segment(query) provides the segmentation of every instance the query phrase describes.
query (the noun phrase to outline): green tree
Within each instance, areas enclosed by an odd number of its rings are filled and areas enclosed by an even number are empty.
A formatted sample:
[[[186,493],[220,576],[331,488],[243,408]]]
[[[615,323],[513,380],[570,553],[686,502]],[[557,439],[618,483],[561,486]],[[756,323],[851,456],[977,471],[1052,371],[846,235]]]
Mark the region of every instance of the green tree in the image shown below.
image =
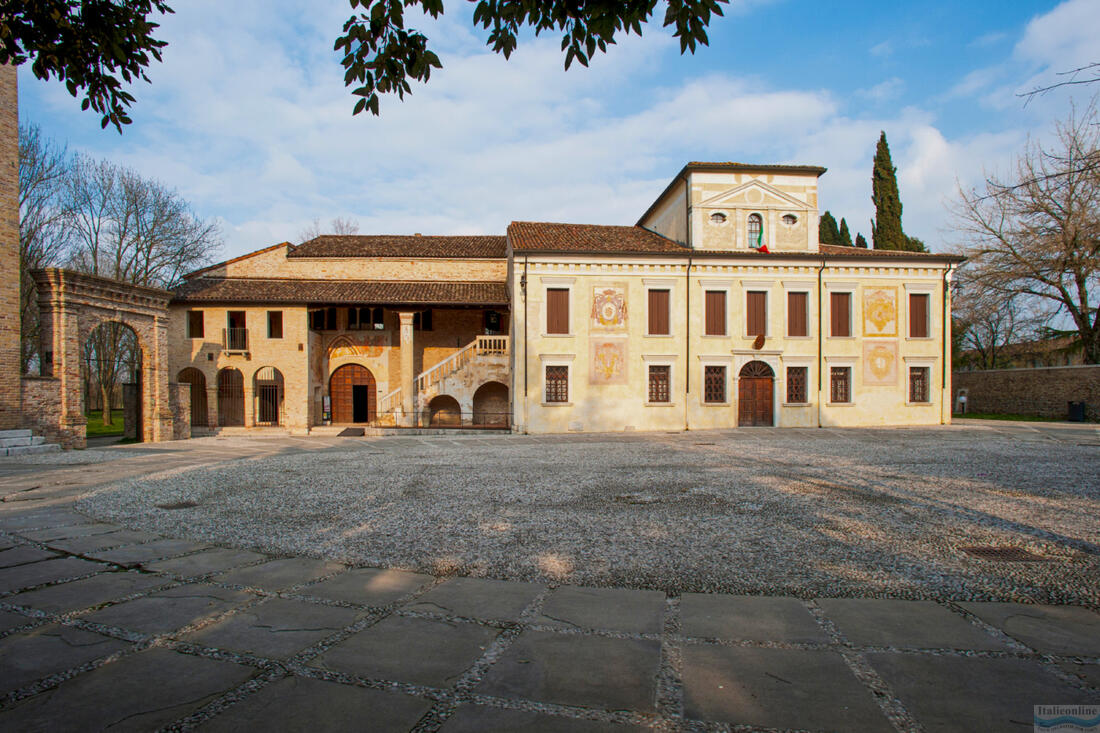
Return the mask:
[[[851,247],[853,244],[850,232],[845,220],[842,216],[838,237],[838,243],[843,246]]]
[[[893,165],[885,133],[882,132],[876,148],[872,177],[872,200],[876,211],[872,226],[872,241],[874,249],[893,250],[908,250],[910,245],[902,229],[902,205],[896,179],[896,169]]]
[[[835,219],[827,209],[821,217],[819,225],[819,240],[820,244],[835,245],[840,245],[840,233]]]
[[[906,245],[905,249],[909,251],[920,252],[926,252],[928,251],[926,246],[922,240],[914,236],[906,236]]]
[[[858,248],[862,248],[867,249],[868,245],[867,241],[861,233],[857,233],[854,246]]]

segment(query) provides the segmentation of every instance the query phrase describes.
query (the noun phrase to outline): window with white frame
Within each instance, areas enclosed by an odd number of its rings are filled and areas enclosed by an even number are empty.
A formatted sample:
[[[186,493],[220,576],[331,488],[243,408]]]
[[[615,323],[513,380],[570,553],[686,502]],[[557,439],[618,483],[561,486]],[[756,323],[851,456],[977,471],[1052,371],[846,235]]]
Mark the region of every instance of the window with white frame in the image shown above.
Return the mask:
[[[545,403],[569,403],[569,366],[562,364],[546,364],[544,367]]]
[[[671,402],[671,366],[666,364],[648,364],[648,402],[658,404]]]

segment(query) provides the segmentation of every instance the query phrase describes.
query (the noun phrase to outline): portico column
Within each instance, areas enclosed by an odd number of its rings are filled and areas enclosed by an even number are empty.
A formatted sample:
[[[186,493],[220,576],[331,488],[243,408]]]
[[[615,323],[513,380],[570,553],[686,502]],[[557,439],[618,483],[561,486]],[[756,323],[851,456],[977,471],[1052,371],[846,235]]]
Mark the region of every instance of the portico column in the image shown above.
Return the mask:
[[[400,425],[408,427],[415,426],[416,422],[416,398],[414,356],[414,331],[413,324],[414,312],[399,312],[400,332],[400,373],[402,414],[399,421]]]

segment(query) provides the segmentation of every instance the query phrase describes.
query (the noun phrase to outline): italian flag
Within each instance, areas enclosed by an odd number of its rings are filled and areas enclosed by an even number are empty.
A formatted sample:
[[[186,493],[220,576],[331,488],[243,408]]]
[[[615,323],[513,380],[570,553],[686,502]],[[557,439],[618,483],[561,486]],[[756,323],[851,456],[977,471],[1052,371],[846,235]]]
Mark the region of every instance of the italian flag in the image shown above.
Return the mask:
[[[760,252],[765,253],[771,253],[767,247],[763,242],[763,226],[762,224],[757,236],[757,240],[755,244],[755,248]]]

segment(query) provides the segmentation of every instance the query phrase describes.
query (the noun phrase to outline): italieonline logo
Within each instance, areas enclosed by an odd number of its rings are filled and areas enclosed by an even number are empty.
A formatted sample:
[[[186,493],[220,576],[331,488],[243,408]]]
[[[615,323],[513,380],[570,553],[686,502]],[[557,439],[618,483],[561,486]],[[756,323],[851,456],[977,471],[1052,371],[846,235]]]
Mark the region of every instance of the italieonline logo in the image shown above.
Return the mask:
[[[1064,732],[1077,731],[1100,731],[1100,705],[1035,705],[1034,710],[1034,732],[1060,731]]]

